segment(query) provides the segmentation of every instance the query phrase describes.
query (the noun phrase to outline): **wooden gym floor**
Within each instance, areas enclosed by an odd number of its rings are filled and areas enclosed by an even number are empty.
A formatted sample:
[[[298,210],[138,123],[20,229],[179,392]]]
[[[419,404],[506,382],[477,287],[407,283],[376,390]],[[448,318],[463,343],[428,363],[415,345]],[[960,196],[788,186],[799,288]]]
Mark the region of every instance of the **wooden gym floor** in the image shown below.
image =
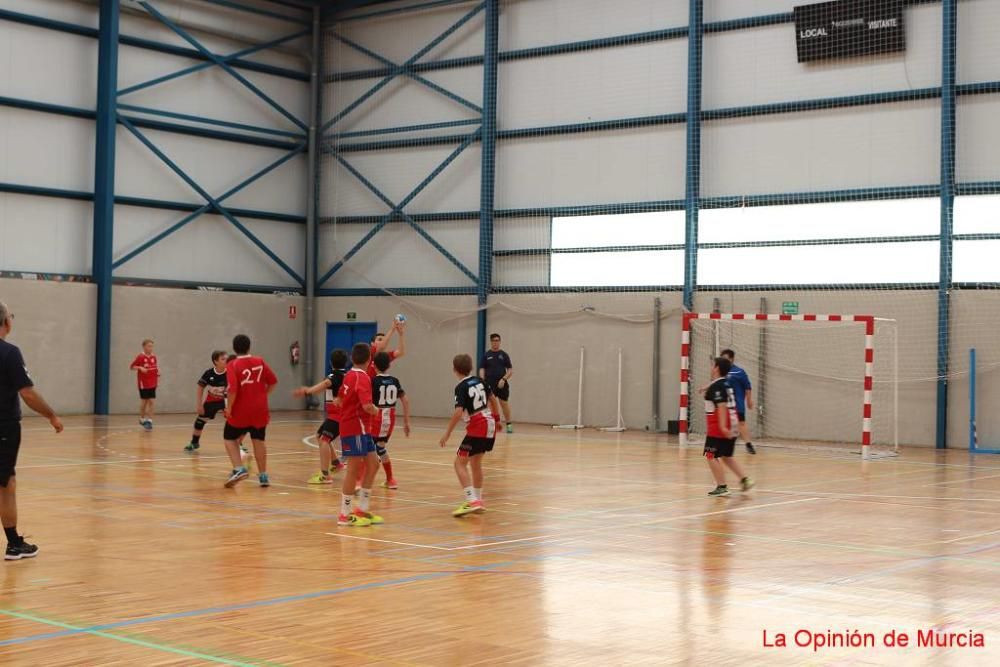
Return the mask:
[[[388,522],[374,529],[336,527],[337,490],[303,483],[317,465],[315,452],[300,440],[315,429],[315,415],[282,412],[269,431],[272,487],[261,490],[253,477],[231,490],[222,487],[227,471],[217,423],[208,426],[200,455],[185,455],[190,417],[161,416],[152,434],[141,431],[133,418],[71,418],[60,437],[39,420],[26,420],[18,479],[22,529],[42,548],[38,559],[4,563],[0,605],[0,665],[665,665],[901,665],[1000,665],[1000,457],[908,449],[899,458],[867,462],[825,451],[763,448],[758,456],[737,455],[760,484],[752,493],[708,499],[711,479],[699,452],[644,433],[562,432],[528,425],[501,439],[487,463],[486,514],[454,520],[449,513],[462,499],[451,468],[452,450],[437,447],[442,422],[417,419],[413,437],[392,444],[399,491],[376,490],[372,505]],[[793,637],[798,630],[874,633],[878,648],[798,649]],[[918,630],[984,634],[985,648],[916,648]],[[911,648],[885,648],[881,638],[892,630],[911,634]],[[788,648],[765,648],[763,632],[786,633]]]

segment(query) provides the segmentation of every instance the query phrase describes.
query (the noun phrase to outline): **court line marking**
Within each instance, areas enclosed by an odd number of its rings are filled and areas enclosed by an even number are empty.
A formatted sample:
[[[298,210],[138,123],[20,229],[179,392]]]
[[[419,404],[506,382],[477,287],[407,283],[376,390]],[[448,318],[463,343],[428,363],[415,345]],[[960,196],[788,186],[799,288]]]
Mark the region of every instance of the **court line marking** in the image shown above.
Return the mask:
[[[403,542],[353,535],[349,535],[337,533],[326,532],[325,535],[341,538],[375,542],[406,546],[420,548],[444,551],[449,551],[454,550],[451,548],[431,545]]]
[[[262,663],[243,662],[209,654],[170,646],[140,639],[113,634],[92,628],[85,628],[24,613],[0,609],[0,614],[20,619],[65,629],[65,632],[56,632],[45,635],[34,635],[30,637],[44,638],[66,636],[78,634],[86,634],[187,657],[237,667],[255,667]],[[16,643],[23,643],[16,640],[0,641],[0,645],[8,645]]]

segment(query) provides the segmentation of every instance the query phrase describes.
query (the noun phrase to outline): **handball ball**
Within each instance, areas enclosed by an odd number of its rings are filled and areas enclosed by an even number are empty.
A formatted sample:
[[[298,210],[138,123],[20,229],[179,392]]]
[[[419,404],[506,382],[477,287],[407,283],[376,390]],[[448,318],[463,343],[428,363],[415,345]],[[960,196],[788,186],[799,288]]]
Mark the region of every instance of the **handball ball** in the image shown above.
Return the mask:
[[[396,314],[395,317],[395,321],[402,323],[406,321],[406,319],[405,315],[401,314]]]

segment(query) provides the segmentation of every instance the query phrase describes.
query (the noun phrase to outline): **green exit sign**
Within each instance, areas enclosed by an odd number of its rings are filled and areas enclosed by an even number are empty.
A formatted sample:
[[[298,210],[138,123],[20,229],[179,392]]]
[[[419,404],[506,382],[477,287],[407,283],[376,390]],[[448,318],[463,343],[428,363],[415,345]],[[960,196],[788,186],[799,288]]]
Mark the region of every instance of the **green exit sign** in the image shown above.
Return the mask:
[[[782,314],[789,315],[794,315],[799,314],[799,302],[786,301],[782,303]]]
[[[357,319],[357,313],[355,312],[348,312],[347,315],[347,320],[350,321],[356,321]]]

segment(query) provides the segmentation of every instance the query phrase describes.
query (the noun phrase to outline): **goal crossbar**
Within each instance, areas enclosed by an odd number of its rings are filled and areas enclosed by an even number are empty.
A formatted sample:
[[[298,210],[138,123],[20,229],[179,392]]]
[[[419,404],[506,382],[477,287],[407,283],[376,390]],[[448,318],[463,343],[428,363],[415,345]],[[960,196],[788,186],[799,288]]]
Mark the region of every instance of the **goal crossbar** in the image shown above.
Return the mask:
[[[693,320],[789,322],[853,322],[864,326],[865,337],[864,354],[865,359],[862,434],[862,458],[868,458],[871,440],[874,345],[875,324],[876,318],[872,315],[818,314],[731,313],[689,313],[683,313],[682,323],[679,416],[679,441],[681,446],[687,446],[689,429],[691,328]]]

